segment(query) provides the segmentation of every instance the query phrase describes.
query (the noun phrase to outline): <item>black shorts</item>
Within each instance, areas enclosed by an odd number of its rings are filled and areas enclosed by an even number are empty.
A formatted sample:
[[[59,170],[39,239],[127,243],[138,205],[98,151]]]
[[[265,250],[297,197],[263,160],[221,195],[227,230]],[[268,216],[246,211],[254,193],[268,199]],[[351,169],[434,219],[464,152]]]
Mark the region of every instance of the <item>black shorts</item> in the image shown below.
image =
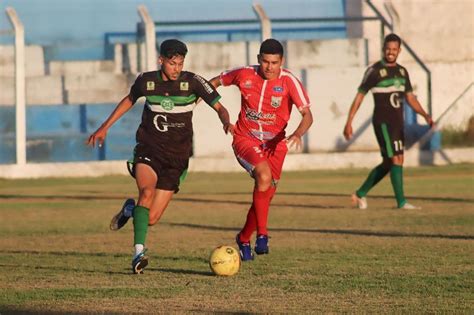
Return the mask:
[[[171,157],[155,152],[144,144],[137,144],[134,150],[134,156],[132,160],[127,161],[127,166],[131,176],[135,177],[135,168],[136,164],[141,163],[148,165],[157,173],[158,180],[156,184],[156,188],[159,189],[178,192],[180,183],[185,179],[189,163],[189,158],[183,159],[181,158]]]
[[[392,158],[393,156],[400,155],[404,153],[404,146],[405,142],[404,135],[404,127],[388,123],[374,123],[373,125],[375,133],[380,149],[382,156],[388,158]]]

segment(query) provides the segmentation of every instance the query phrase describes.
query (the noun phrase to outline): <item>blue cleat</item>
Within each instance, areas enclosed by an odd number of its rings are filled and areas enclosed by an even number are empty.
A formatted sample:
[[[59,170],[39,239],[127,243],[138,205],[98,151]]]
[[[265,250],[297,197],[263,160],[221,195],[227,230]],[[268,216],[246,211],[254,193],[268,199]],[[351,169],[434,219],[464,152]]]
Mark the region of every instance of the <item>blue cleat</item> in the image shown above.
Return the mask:
[[[242,261],[246,261],[253,260],[254,258],[252,251],[252,249],[249,242],[244,243],[240,241],[240,234],[237,234],[236,238],[236,242],[239,248],[240,256]]]
[[[135,256],[132,261],[132,270],[134,274],[143,274],[143,270],[148,264],[148,256],[145,255],[147,250],[148,249],[144,249],[141,253]]]
[[[127,199],[123,205],[121,210],[113,217],[110,223],[110,229],[114,231],[121,229],[128,221],[129,219],[133,214],[133,210],[135,206],[135,200],[133,199]]]
[[[256,240],[255,251],[257,255],[268,254],[269,252],[268,240],[268,236],[266,235],[258,235]]]

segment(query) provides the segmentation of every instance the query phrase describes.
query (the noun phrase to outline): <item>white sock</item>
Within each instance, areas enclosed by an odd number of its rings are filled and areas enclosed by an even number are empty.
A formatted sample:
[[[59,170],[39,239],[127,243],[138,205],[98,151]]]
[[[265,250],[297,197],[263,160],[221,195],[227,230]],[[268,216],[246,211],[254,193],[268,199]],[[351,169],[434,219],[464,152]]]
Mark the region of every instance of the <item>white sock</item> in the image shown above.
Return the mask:
[[[142,244],[135,244],[135,256],[139,255],[142,251],[143,253],[144,247],[144,245]]]

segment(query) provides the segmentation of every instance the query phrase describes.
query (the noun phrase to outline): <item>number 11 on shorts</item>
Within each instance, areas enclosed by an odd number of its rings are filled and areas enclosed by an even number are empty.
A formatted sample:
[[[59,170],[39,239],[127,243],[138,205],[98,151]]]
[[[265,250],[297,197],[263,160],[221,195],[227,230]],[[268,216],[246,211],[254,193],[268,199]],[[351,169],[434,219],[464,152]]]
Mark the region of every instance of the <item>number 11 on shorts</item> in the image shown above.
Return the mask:
[[[394,145],[395,151],[399,151],[403,150],[403,144],[402,140],[396,140],[398,141],[394,141]]]

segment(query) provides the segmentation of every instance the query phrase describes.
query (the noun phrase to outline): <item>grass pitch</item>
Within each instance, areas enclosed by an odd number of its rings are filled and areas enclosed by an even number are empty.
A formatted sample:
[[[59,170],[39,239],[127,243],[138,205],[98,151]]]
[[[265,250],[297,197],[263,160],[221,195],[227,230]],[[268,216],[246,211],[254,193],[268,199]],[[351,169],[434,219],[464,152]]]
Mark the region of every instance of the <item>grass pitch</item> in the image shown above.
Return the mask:
[[[218,277],[211,274],[207,261],[211,250],[218,245],[227,244],[234,246],[234,238],[244,221],[251,199],[252,181],[244,172],[224,174],[191,173],[159,223],[148,231],[150,264],[143,275],[132,275],[130,267],[133,237],[131,223],[115,233],[108,229],[109,222],[126,197],[133,197],[137,193],[134,183],[130,177],[23,180],[0,180],[0,313],[140,313],[148,314],[157,313],[215,312],[220,313],[317,313],[345,312],[474,313],[474,165],[457,166],[405,169],[405,190],[410,202],[422,206],[423,210],[403,211],[394,209],[395,203],[388,177],[373,190],[368,198],[369,210],[351,209],[349,195],[366,177],[368,170],[313,171],[284,173],[270,211],[270,254],[256,257],[256,261],[244,263],[239,273],[232,277]]]

